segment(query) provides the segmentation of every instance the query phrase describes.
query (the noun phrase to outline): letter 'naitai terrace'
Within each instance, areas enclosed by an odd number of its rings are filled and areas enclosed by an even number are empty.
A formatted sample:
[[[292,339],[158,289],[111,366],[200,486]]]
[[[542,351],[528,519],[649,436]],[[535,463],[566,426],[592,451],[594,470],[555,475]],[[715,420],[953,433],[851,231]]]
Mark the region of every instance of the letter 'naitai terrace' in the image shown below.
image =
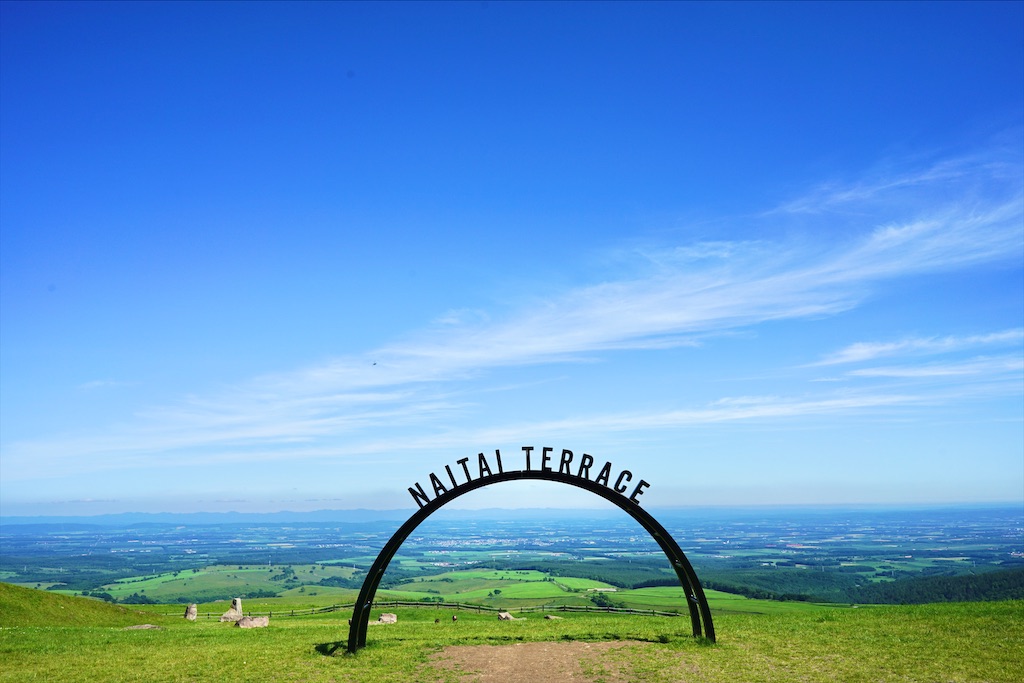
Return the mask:
[[[626,469],[616,470],[609,460],[597,468],[594,456],[584,453],[577,458],[571,450],[563,449],[557,458],[553,455],[556,449],[547,446],[540,448],[538,454],[534,454],[536,447],[523,445],[520,466],[507,471],[556,473],[562,476],[584,479],[611,489],[617,493],[627,497],[630,502],[639,504],[639,498],[651,484],[641,478],[634,486],[632,472]],[[431,489],[435,499],[449,494],[457,489],[470,483],[506,473],[506,464],[499,450],[495,449],[493,456],[489,458],[482,451],[474,458],[466,457],[456,461],[456,467],[444,465],[445,476],[440,477],[433,472],[429,474],[429,485],[426,489],[418,482],[407,489],[420,508],[431,502]]]

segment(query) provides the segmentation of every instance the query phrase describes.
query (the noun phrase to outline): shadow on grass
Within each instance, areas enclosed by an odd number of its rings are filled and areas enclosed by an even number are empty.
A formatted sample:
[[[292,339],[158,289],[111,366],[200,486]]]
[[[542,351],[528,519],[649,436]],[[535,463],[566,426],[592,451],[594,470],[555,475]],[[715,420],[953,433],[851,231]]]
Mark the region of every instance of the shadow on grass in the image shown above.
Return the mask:
[[[315,650],[319,653],[325,656],[335,656],[338,654],[347,654],[347,641],[337,641],[335,642],[319,644],[315,646]]]

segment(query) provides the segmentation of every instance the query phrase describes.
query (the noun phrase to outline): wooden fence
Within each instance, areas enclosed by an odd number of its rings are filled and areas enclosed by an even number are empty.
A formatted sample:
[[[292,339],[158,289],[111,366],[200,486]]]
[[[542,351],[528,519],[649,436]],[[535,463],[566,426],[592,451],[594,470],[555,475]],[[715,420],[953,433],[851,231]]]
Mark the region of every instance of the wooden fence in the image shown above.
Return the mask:
[[[374,601],[373,608],[401,607],[428,608],[448,610],[497,613],[502,611],[519,613],[554,612],[611,613],[671,617],[683,616],[678,612],[661,611],[652,609],[625,608],[596,606],[548,605],[505,609],[466,603],[391,601]],[[258,612],[244,611],[245,616],[289,617],[306,616],[354,609],[354,603],[302,609],[284,609],[276,611]],[[208,613],[197,614],[197,618],[210,619],[219,619],[222,613]],[[176,616],[183,615],[181,611],[173,613],[162,613],[167,616]]]

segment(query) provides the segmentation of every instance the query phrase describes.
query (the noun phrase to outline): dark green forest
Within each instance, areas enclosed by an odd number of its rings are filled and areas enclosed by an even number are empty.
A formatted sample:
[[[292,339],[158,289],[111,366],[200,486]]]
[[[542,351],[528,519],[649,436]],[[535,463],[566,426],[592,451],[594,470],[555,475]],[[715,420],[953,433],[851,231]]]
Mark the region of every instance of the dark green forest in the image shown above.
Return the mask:
[[[853,602],[876,604],[921,604],[937,602],[954,602],[1016,600],[1024,599],[1024,567],[1008,570],[992,571],[969,575],[924,577],[870,585],[860,588],[852,594]]]

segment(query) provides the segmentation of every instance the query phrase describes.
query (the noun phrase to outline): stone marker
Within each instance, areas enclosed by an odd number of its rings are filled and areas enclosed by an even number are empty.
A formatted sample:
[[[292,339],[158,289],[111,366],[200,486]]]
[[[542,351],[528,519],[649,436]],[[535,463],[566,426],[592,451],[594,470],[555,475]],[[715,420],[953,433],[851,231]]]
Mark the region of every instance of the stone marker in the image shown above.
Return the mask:
[[[197,604],[193,603],[189,604],[185,612],[184,619],[191,621],[196,621],[197,617]]]
[[[239,619],[235,624],[236,627],[243,628],[250,628],[269,627],[269,616],[257,617],[250,617],[246,616]]]
[[[227,622],[229,621],[236,622],[243,617],[241,598],[233,598],[230,609],[220,617],[219,622]]]
[[[393,623],[397,623],[398,618],[396,614],[392,613],[382,613],[378,619],[378,623],[382,623],[386,624]]]

